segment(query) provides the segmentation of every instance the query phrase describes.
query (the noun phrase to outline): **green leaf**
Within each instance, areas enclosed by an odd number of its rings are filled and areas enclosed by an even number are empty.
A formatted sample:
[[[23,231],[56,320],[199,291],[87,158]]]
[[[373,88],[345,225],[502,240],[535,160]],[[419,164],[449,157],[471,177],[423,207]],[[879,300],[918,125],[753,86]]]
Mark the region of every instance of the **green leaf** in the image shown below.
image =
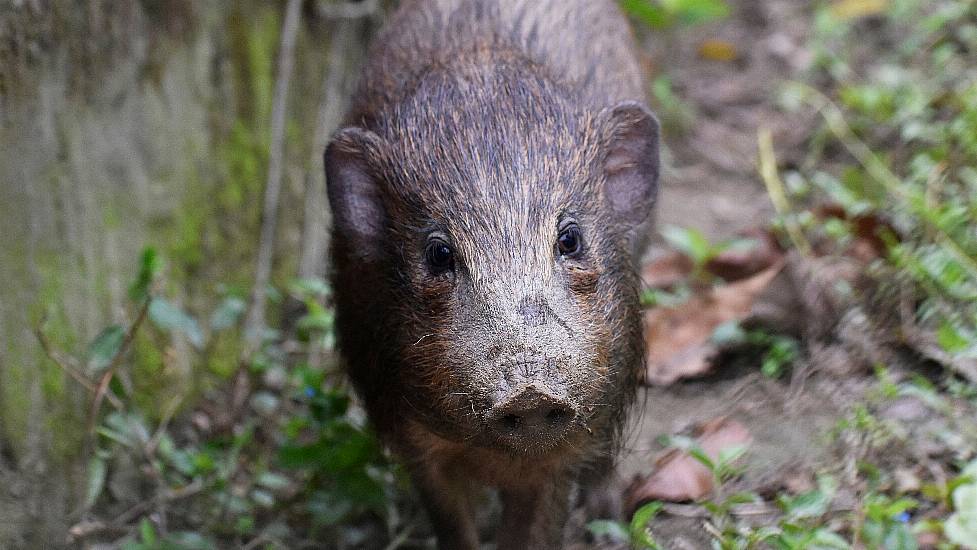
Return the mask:
[[[120,325],[112,325],[102,330],[89,345],[87,353],[89,370],[94,373],[99,372],[108,367],[119,351],[125,338],[125,331]]]
[[[685,450],[689,455],[704,466],[711,472],[715,474],[717,470],[718,466],[701,448],[696,445],[694,445]]]
[[[113,412],[108,415],[105,420],[104,425],[97,428],[96,432],[124,446],[131,448],[137,448],[143,445],[148,441],[150,436],[148,428],[142,418],[134,414],[127,414],[119,412]]]
[[[83,507],[86,511],[94,505],[104,488],[107,475],[107,462],[105,453],[99,451],[95,455],[89,462],[88,466],[87,479],[86,494]]]
[[[723,0],[662,0],[662,4],[672,4],[671,10],[675,15],[680,23],[691,26],[725,18],[729,15],[730,9],[727,3]]]
[[[211,317],[210,324],[212,330],[217,331],[225,330],[234,326],[239,320],[245,311],[247,306],[246,302],[241,298],[234,296],[227,296],[214,311]]]
[[[831,497],[818,489],[816,489],[801,494],[794,497],[783,497],[779,498],[781,506],[788,517],[796,519],[809,518],[816,518],[821,516],[826,512],[831,501]]]
[[[326,332],[332,329],[334,322],[334,316],[332,311],[326,309],[321,305],[314,301],[308,301],[307,304],[308,313],[298,320],[297,327],[300,331],[307,333],[313,331],[319,331]]]
[[[621,0],[620,4],[623,11],[639,20],[650,27],[658,29],[666,28],[677,23],[685,25],[695,25],[727,17],[730,11],[728,4],[723,0],[650,0]]]
[[[937,331],[937,340],[939,344],[946,352],[951,353],[962,351],[969,346],[968,340],[948,321],[943,321]]]
[[[720,449],[717,461],[718,464],[725,466],[739,459],[745,455],[748,447],[744,445],[736,445]]]
[[[609,520],[595,520],[587,523],[587,530],[596,537],[606,537],[611,539],[616,542],[625,542],[629,541],[629,535],[627,530],[620,522]]]
[[[643,23],[653,28],[660,29],[668,27],[670,23],[668,15],[663,8],[652,3],[651,0],[621,0],[620,5],[623,11],[627,14],[637,19]]]
[[[890,525],[886,532],[882,547],[888,550],[918,550],[918,544],[915,537],[910,531],[908,526],[900,523]]]
[[[663,237],[668,243],[672,247],[688,256],[696,266],[700,266],[706,263],[715,253],[715,249],[702,233],[696,229],[692,228],[684,228],[672,225],[667,225],[661,231]]]
[[[977,540],[977,484],[968,484],[958,487],[953,493],[955,512],[945,521],[944,532],[950,541],[965,547]]]
[[[659,512],[663,506],[662,502],[652,501],[638,508],[632,517],[629,528],[630,538],[633,545],[639,548],[643,548],[651,550],[656,550],[660,548],[647,525]]]
[[[158,541],[155,530],[151,522],[148,518],[143,518],[140,523],[140,536],[143,543],[149,547],[153,547],[157,545]]]
[[[822,528],[816,530],[814,537],[811,540],[810,550],[848,550],[852,547],[841,536]]]
[[[155,248],[148,247],[143,250],[140,261],[140,268],[136,278],[130,287],[129,292],[130,298],[135,302],[141,302],[148,298],[151,285],[153,281],[162,269],[163,265],[163,260],[159,257]]]
[[[289,292],[303,300],[326,297],[330,294],[330,289],[328,284],[321,279],[315,278],[302,278],[292,281],[289,287]]]
[[[191,344],[198,349],[202,348],[204,344],[204,337],[197,321],[173,304],[162,298],[152,298],[149,309],[149,317],[159,328],[169,331],[177,331],[183,333]]]

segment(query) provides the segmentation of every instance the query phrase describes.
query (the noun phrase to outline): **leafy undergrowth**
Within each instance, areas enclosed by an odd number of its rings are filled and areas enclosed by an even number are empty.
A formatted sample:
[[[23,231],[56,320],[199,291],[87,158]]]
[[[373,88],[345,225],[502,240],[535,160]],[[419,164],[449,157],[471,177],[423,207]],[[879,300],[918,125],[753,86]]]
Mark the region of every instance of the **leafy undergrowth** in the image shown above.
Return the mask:
[[[729,426],[702,426],[693,437],[670,438],[671,449],[629,491],[634,517],[630,524],[602,521],[589,524],[596,537],[640,548],[663,548],[654,532],[661,516],[698,518],[715,549],[858,549],[977,548],[977,224],[977,25],[977,5],[971,1],[843,0],[822,3],[814,12],[813,66],[802,80],[785,84],[780,97],[782,108],[814,126],[800,159],[780,166],[771,132],[759,131],[759,173],[778,212],[773,227],[715,245],[694,229],[666,228],[663,236],[673,252],[659,257],[645,269],[646,302],[657,307],[649,313],[649,384],[665,385],[722,367],[721,350],[748,347],[767,377],[790,376],[792,367],[804,365],[806,377],[827,368],[830,376],[864,377],[863,370],[875,371],[876,383],[840,418],[830,436],[837,462],[823,465],[806,480],[787,480],[779,491],[761,494],[737,485],[749,447],[749,433],[715,445],[715,430],[730,432]],[[763,318],[754,306],[769,289],[764,270],[782,270],[794,284],[796,310],[778,318]],[[825,367],[814,352],[829,346],[842,352],[844,369]],[[805,317],[799,333],[779,333],[798,315]]]
[[[186,393],[159,408],[140,401],[134,391],[131,346],[139,338],[160,342],[188,341],[196,352],[192,360],[204,360],[204,351],[225,337],[243,341],[239,320],[246,308],[242,296],[227,295],[204,324],[165,297],[164,262],[151,248],[144,253],[138,278],[131,287],[131,324],[108,327],[90,344],[84,357],[67,357],[41,338],[52,358],[90,391],[91,420],[85,448],[89,461],[84,498],[69,532],[69,542],[82,546],[103,542],[127,550],[234,548],[287,548],[320,547],[325,540],[336,547],[372,547],[409,538],[415,517],[400,514],[417,508],[409,503],[404,476],[385,456],[335,369],[328,287],[318,280],[295,281],[280,298],[301,303],[303,312],[287,336],[270,330],[259,350],[242,362],[235,376],[203,394],[194,407],[180,410],[181,400],[193,398]],[[168,344],[161,344],[160,353],[169,354]]]
[[[654,535],[654,516],[662,513],[700,518],[702,527],[710,534],[713,549],[846,550],[861,548],[891,550],[973,548],[977,524],[973,499],[977,486],[977,427],[973,421],[977,413],[977,394],[972,386],[935,386],[922,376],[897,382],[882,368],[866,402],[855,406],[837,422],[831,436],[841,460],[835,465],[827,465],[812,478],[794,482],[792,489],[770,495],[736,489],[735,481],[743,472],[742,459],[749,451],[749,438],[742,426],[710,425],[698,438],[672,437],[668,442],[672,449],[659,463],[659,477],[651,476],[632,495],[652,494],[682,502],[693,500],[696,504],[666,504],[658,500],[632,503],[635,510],[629,525],[599,519],[588,526],[596,536],[651,550],[663,548]],[[897,408],[917,408],[910,414],[892,414]],[[940,450],[922,460],[921,448]]]

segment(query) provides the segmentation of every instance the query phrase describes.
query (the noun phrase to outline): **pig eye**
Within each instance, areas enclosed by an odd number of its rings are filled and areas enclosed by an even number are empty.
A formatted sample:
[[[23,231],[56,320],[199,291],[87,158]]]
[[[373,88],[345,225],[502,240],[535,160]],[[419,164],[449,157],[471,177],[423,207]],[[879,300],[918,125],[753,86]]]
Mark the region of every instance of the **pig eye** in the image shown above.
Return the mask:
[[[562,256],[573,256],[579,254],[582,248],[582,239],[579,227],[576,223],[569,224],[560,231],[557,241],[557,249]]]
[[[425,257],[428,264],[434,273],[437,274],[453,269],[454,265],[454,253],[450,245],[440,239],[435,239],[430,240],[425,250]]]

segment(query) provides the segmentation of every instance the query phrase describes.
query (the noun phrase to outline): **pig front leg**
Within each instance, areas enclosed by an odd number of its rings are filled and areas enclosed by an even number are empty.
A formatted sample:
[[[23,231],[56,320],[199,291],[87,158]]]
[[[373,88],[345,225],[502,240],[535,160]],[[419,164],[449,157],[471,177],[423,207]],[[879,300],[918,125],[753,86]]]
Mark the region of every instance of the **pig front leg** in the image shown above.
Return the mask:
[[[503,509],[502,521],[498,531],[497,550],[557,550],[563,548],[564,529],[569,513],[569,498],[573,481],[571,477],[558,476],[546,483],[513,490],[509,489],[500,492]]]
[[[416,464],[410,468],[412,479],[419,492],[423,504],[427,512],[436,536],[439,550],[478,550],[479,546],[472,505],[473,488],[464,475],[452,468],[436,463]]]

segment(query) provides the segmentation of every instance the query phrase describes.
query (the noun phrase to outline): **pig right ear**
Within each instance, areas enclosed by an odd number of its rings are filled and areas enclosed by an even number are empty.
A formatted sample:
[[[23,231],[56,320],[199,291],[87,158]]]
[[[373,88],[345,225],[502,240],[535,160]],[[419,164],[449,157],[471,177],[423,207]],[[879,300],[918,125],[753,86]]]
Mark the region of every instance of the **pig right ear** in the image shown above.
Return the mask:
[[[626,226],[633,227],[643,222],[649,215],[656,199],[659,175],[659,124],[653,114],[645,107],[637,102],[625,101],[601,112],[606,134],[606,148],[603,161],[605,181],[604,195],[612,211]]]
[[[382,147],[382,140],[375,133],[356,127],[348,127],[337,132],[325,150],[324,161],[328,196],[335,227],[348,243],[352,252],[365,260],[373,258],[379,253],[380,239],[386,218],[375,162]]]

